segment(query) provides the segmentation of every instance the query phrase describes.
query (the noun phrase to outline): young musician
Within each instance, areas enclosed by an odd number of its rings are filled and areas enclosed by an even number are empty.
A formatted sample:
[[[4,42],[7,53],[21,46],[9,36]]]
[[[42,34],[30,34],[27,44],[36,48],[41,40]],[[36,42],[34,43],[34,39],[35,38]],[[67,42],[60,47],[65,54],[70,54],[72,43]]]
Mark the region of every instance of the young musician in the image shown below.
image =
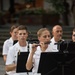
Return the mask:
[[[41,52],[50,52],[50,45],[49,45],[51,37],[50,31],[46,28],[42,28],[38,30],[37,34],[39,42],[39,44],[35,43],[32,44],[32,50],[30,52],[29,56],[27,60],[26,66],[27,70],[30,70],[32,68],[33,75],[38,75],[37,71],[38,69],[40,56]]]

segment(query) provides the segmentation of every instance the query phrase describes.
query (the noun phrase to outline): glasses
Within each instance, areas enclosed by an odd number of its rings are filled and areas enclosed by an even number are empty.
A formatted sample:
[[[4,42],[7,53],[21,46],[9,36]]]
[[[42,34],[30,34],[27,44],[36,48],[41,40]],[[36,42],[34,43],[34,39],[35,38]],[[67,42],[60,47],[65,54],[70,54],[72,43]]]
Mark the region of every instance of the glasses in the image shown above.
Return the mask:
[[[75,34],[72,35],[75,37]]]

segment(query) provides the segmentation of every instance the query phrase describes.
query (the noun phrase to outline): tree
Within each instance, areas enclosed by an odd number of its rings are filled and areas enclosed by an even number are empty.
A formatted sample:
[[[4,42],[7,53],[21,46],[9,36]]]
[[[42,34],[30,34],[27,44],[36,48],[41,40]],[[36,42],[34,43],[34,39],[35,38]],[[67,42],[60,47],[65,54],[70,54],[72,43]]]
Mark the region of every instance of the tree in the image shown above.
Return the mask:
[[[44,0],[52,4],[53,8],[54,8],[56,13],[60,14],[61,17],[62,15],[62,20],[64,25],[69,25],[69,21],[68,16],[70,11],[69,10],[69,3],[65,0]]]
[[[61,13],[65,12],[65,8],[63,2],[65,1],[61,0],[45,0],[46,2],[51,3],[53,7],[55,10],[55,12],[60,14]]]
[[[14,0],[10,0],[9,3],[10,1],[10,6],[9,11],[12,15],[15,11],[14,4]]]

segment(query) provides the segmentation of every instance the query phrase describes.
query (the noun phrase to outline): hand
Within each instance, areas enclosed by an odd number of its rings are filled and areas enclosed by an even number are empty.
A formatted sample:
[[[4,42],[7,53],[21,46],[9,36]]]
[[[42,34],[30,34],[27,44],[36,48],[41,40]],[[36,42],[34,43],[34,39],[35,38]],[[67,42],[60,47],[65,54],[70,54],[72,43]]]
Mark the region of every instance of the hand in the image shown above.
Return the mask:
[[[40,46],[40,44],[37,44],[33,43],[32,46],[32,53],[36,53],[34,52],[36,51],[38,46]]]
[[[42,51],[45,51],[47,48],[48,46],[49,45],[43,42],[40,42],[40,46]]]

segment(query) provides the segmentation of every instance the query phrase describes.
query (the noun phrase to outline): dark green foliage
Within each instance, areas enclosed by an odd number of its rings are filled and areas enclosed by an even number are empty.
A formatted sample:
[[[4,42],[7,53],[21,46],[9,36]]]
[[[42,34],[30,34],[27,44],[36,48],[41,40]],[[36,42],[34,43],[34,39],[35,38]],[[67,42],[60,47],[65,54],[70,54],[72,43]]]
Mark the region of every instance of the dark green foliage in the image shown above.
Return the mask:
[[[44,0],[47,2],[51,3],[54,8],[57,14],[58,13],[61,14],[59,13],[64,13],[65,11],[64,1],[62,0]]]

